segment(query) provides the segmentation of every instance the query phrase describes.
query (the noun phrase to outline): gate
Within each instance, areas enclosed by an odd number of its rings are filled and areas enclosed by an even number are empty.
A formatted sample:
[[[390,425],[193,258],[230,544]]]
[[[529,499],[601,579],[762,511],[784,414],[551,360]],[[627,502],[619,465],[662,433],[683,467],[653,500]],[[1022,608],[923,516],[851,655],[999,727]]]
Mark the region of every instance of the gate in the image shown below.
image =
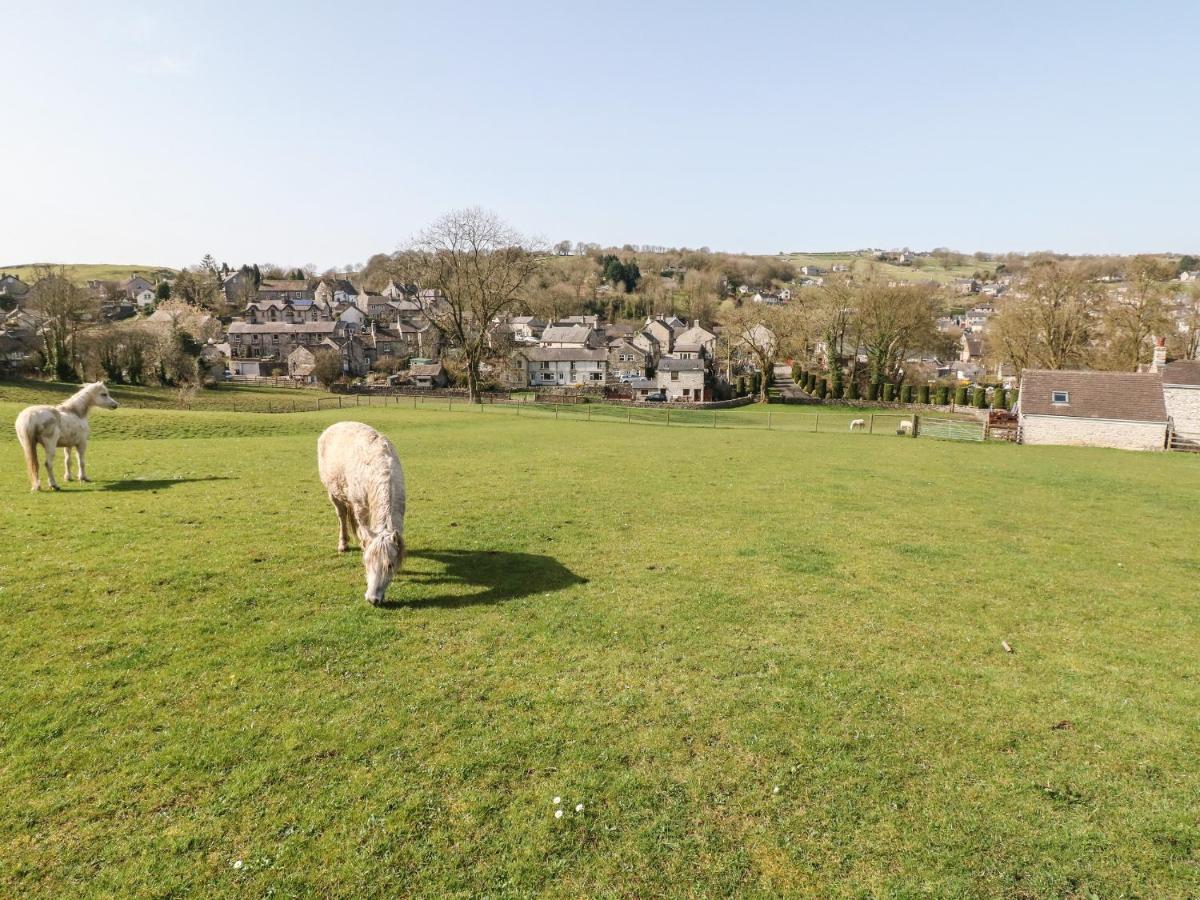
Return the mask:
[[[982,442],[985,438],[985,431],[986,427],[983,423],[976,421],[920,416],[919,420],[917,436],[949,440]]]

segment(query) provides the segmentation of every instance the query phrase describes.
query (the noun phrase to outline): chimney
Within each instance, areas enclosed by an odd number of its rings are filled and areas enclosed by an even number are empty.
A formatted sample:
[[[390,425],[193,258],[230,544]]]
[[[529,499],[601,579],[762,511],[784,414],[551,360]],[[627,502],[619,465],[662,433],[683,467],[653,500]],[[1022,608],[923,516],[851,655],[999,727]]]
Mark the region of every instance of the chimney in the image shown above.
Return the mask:
[[[1165,366],[1167,361],[1166,354],[1165,337],[1159,337],[1155,339],[1152,362],[1150,369],[1151,372],[1161,372]]]

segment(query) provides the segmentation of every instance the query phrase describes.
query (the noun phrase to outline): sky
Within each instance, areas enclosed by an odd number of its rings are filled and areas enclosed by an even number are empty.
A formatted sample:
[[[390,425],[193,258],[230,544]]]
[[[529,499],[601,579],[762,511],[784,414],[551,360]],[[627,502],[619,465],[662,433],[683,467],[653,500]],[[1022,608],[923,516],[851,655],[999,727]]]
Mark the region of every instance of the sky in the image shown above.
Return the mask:
[[[209,254],[234,266],[249,262],[340,268],[398,248],[440,214],[479,205],[540,239],[684,246],[751,252],[945,246],[964,251],[1053,250],[1076,253],[1200,252],[1200,117],[1195,106],[1200,77],[1200,4],[1192,0],[966,3],[803,2],[483,3],[331,2],[79,2],[0,0],[5,49],[0,70],[0,266],[40,261],[185,265]]]

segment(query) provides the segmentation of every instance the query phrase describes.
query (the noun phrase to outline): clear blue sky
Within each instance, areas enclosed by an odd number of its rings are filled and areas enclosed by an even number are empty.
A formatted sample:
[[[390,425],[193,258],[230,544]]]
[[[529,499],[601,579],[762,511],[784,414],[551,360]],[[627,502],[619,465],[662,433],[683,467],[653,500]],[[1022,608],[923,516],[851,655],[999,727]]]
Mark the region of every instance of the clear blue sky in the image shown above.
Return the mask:
[[[481,205],[543,238],[697,246],[750,251],[892,247],[1113,252],[1200,250],[1200,113],[1200,4],[1193,2],[933,2],[547,3],[413,4],[396,2],[280,3],[0,2],[3,30],[0,265],[40,260],[185,264],[210,251],[220,260],[339,266],[393,249],[434,217],[457,206]]]

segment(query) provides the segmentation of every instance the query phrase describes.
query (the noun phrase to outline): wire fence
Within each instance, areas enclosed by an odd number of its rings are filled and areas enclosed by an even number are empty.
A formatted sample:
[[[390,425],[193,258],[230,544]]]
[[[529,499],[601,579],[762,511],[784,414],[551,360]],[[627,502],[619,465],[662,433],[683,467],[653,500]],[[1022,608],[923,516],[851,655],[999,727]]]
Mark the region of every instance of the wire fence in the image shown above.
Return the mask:
[[[655,427],[675,427],[821,433],[854,433],[914,437],[922,435],[919,417],[902,411],[870,413],[857,409],[803,413],[793,407],[784,411],[764,405],[714,410],[678,408],[665,405],[661,408],[601,402],[559,404],[519,398],[505,399],[482,398],[482,402],[469,402],[465,398],[394,394],[350,394],[311,400],[299,399],[277,404],[272,412],[297,412],[336,409],[371,408],[403,408],[466,414],[490,414],[564,421],[604,422]],[[981,433],[984,426],[975,420],[939,419],[966,427],[969,433]],[[957,439],[954,434],[929,435]]]

